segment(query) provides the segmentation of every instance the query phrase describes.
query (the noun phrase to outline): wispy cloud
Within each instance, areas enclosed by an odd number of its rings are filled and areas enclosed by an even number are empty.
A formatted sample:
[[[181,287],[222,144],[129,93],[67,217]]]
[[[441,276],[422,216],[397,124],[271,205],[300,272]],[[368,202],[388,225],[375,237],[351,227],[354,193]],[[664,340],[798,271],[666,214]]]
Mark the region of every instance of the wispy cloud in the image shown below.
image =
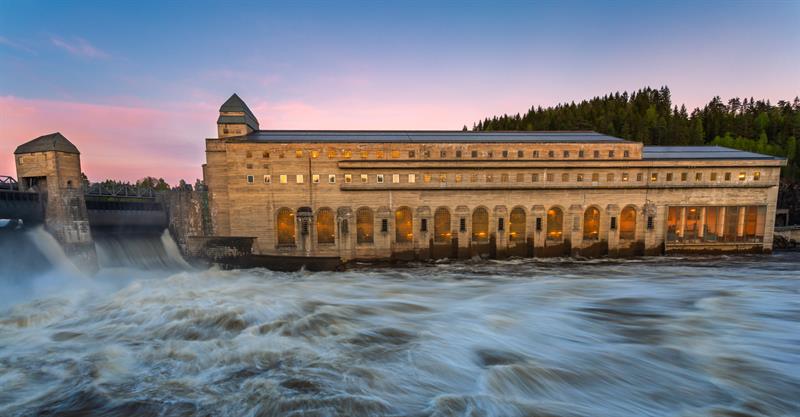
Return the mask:
[[[51,43],[55,46],[60,48],[68,52],[73,55],[78,56],[92,58],[108,58],[110,55],[96,47],[86,40],[79,37],[75,37],[69,40],[67,40],[57,37],[51,37]]]
[[[2,36],[0,36],[0,45],[2,45],[15,49],[36,55],[35,51],[19,43]]]

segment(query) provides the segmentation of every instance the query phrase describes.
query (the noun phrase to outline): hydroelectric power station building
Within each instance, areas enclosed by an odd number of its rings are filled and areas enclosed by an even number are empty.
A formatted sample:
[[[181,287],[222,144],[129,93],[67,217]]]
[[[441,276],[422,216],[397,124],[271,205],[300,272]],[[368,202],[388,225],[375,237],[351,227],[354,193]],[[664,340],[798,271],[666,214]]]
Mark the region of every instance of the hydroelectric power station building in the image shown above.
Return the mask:
[[[593,132],[342,131],[306,131],[260,130],[257,118],[236,94],[220,107],[217,138],[206,139],[206,163],[203,167],[214,236],[253,238],[253,252],[258,255],[362,260],[527,256],[627,256],[674,252],[771,252],[780,169],[785,159],[719,147],[675,147],[649,146]]]

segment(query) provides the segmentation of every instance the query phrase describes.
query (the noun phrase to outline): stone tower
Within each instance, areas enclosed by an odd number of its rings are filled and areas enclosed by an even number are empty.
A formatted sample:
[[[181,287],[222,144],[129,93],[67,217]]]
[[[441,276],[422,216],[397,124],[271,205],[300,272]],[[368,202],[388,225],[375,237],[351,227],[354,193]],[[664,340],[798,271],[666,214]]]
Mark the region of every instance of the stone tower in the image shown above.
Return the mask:
[[[62,133],[57,132],[39,137],[19,146],[15,151],[16,170],[21,191],[34,191],[45,194],[45,224],[47,229],[61,244],[65,251],[80,268],[91,271],[97,268],[96,253],[89,226],[88,218],[81,178],[80,152]]]
[[[217,122],[218,128],[218,138],[223,138],[239,136],[243,136],[255,131],[259,131],[259,122],[245,103],[235,92],[221,107],[219,111],[220,115]]]

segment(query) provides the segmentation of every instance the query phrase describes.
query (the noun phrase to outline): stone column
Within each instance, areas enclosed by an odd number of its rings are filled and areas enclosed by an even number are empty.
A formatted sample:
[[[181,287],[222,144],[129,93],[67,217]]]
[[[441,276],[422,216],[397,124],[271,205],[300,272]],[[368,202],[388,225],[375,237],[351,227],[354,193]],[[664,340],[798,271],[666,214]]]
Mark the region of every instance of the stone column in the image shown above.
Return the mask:
[[[726,219],[727,209],[726,207],[720,207],[719,212],[717,227],[717,241],[722,242],[725,236],[724,232],[725,228],[724,227]]]
[[[613,204],[609,204],[606,209],[606,216],[609,220],[601,222],[601,240],[604,233],[607,233],[608,254],[612,256],[617,256],[619,249],[620,210],[619,206]],[[616,219],[616,228],[612,230],[610,227],[612,217]]]
[[[700,241],[704,240],[705,230],[706,211],[706,207],[704,206],[700,208],[700,211],[698,225],[698,232],[697,236]]]
[[[567,218],[564,220],[567,220],[564,225],[565,240],[568,235],[571,246],[570,251],[573,256],[577,255],[583,244],[582,233],[583,206],[576,204],[570,206]]]
[[[738,208],[737,231],[737,238],[740,238],[744,236],[745,216],[745,211],[744,207],[740,207]]]
[[[686,214],[686,207],[680,207],[678,211],[679,218],[678,218],[676,234],[678,236],[680,241],[683,241],[685,228]]]

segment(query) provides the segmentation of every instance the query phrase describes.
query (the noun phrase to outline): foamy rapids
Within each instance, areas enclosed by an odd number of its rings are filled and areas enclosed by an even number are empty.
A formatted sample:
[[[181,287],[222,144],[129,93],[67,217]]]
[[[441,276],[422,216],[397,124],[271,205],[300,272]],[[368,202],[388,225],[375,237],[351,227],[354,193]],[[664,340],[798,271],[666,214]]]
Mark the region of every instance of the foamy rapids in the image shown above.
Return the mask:
[[[51,254],[55,268],[35,276],[2,278],[0,294],[0,416],[639,416],[800,416],[800,257],[796,254],[751,257],[663,258],[616,261],[532,260],[449,262],[385,269],[361,268],[337,273],[195,270],[176,258],[172,242],[164,236],[138,242],[110,241],[97,248],[105,268],[95,277],[84,277]]]

